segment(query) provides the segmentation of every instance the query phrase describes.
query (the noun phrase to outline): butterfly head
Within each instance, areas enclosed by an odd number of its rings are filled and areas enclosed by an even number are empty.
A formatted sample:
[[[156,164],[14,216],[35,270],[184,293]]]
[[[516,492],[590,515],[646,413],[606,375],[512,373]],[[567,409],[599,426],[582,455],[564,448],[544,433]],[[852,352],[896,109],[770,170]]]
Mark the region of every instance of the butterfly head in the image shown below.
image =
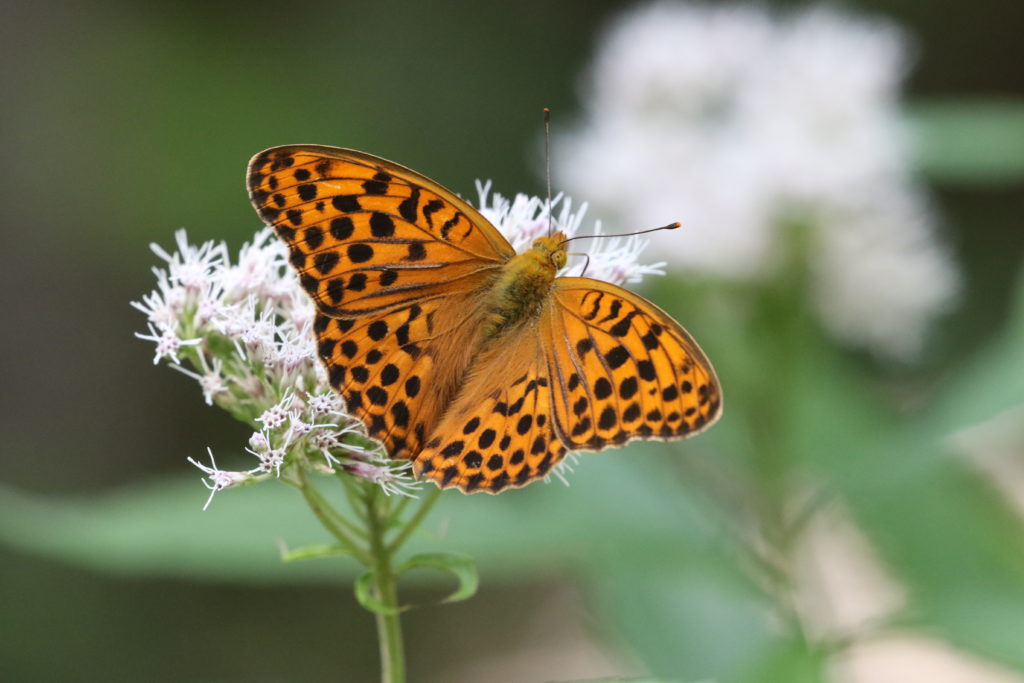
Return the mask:
[[[553,266],[556,272],[566,265],[567,256],[564,244],[566,237],[562,232],[557,232],[552,235],[539,237],[535,239],[532,245],[532,250],[542,257],[545,261]]]

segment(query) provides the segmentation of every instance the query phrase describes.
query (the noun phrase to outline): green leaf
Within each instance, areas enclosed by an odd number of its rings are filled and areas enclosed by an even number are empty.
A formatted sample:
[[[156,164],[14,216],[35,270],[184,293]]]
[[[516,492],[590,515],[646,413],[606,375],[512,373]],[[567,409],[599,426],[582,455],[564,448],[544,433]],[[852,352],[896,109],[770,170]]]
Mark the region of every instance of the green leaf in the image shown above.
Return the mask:
[[[326,557],[347,556],[351,555],[350,551],[340,544],[317,544],[291,550],[282,547],[280,557],[282,562],[287,563],[316,558]]]
[[[410,570],[420,568],[432,568],[448,572],[456,578],[458,584],[458,588],[440,602],[446,603],[461,601],[472,597],[477,591],[479,584],[479,577],[474,560],[468,555],[452,553],[421,553],[413,556],[398,566],[396,572],[400,575]]]
[[[426,553],[415,555],[394,568],[396,577],[412,569],[427,568],[442,570],[455,576],[458,583],[458,588],[440,602],[445,603],[460,601],[472,597],[477,591],[479,580],[475,564],[472,558],[465,555],[449,553]],[[415,605],[403,605],[397,608],[386,605],[375,597],[375,575],[371,570],[359,576],[355,581],[354,590],[357,601],[366,609],[379,614],[392,615],[411,609]]]
[[[184,577],[247,582],[332,582],[354,579],[359,568],[355,561],[282,564],[274,539],[329,539],[296,490],[273,481],[220,492],[206,512],[201,509],[207,493],[196,476],[158,480],[97,494],[74,496],[38,496],[0,486],[0,542],[24,551],[116,574]],[[716,541],[718,531],[692,499],[682,495],[663,467],[668,462],[662,448],[636,445],[613,456],[594,455],[581,461],[568,488],[557,482],[507,492],[500,496],[465,496],[457,492],[445,492],[419,531],[408,540],[409,553],[433,552],[439,548],[472,556],[487,581],[529,580],[587,565],[596,548],[612,546],[623,552],[656,559],[666,547],[705,545]],[[344,506],[341,490],[324,490],[335,506]],[[430,572],[409,574],[412,582],[430,582]],[[609,501],[627,501],[629,505],[613,505]]]
[[[964,376],[950,383],[935,412],[901,420],[887,413],[874,394],[866,390],[855,369],[824,355],[805,354],[795,424],[800,426],[794,444],[798,457],[832,487],[898,581],[909,590],[909,609],[919,625],[959,646],[1024,670],[1024,652],[1019,645],[1024,625],[1024,525],[1002,496],[948,443],[948,433],[970,421],[990,417],[1022,400],[1022,326],[1010,325],[1006,336],[978,361],[966,364]]]
[[[753,683],[760,683],[764,681],[785,681],[789,683],[824,683],[831,678],[827,675],[828,661],[826,651],[809,648],[806,643],[796,639],[780,641],[751,669],[746,672],[743,680]]]
[[[679,552],[659,564],[631,561],[627,558],[605,558],[588,576],[588,584],[596,605],[604,615],[601,623],[614,624],[616,637],[625,639],[630,650],[636,652],[655,675],[690,680],[742,680],[773,652],[777,636],[775,627],[764,616],[770,605],[737,568],[735,558],[694,555]]]
[[[1008,184],[1024,181],[1024,100],[970,100],[958,99],[947,101],[921,101],[911,108],[911,122],[916,144],[916,162],[920,169],[932,179],[941,182],[971,184]]]
[[[922,427],[934,433],[946,434],[990,420],[1014,406],[1024,403],[1024,271],[1018,279],[1014,308],[1002,335],[993,342],[977,357],[965,363],[959,374],[946,382],[942,394],[922,421]]]
[[[904,443],[904,447],[875,451],[874,457],[891,459],[896,467],[882,468],[877,461],[865,469],[863,476],[841,484],[845,499],[879,551],[910,590],[912,611],[919,624],[961,646],[1024,670],[1024,651],[1020,646],[1020,634],[1024,633],[1024,547],[1019,540],[1024,538],[1024,526],[987,481],[940,447]]]
[[[927,414],[906,429],[893,448],[876,454],[881,458],[899,456],[903,466],[893,475],[881,479],[861,512],[868,524],[886,527],[882,542],[897,533],[900,542],[887,545],[886,551],[914,589],[920,619],[960,646],[1024,671],[1024,652],[1020,638],[1024,628],[1024,523],[990,481],[947,439],[951,432],[998,417],[1024,401],[1024,278],[1018,288],[1015,310],[1001,337],[975,359],[965,364],[961,374],[946,384],[943,395]]]
[[[379,601],[374,595],[375,577],[371,570],[360,575],[356,580],[354,584],[354,591],[357,601],[366,609],[377,614],[388,615],[395,615],[407,608],[397,608],[389,606]]]
[[[203,511],[203,488],[197,476],[145,482],[92,496],[34,496],[0,485],[0,541],[23,551],[85,566],[97,571],[123,575],[187,576],[215,580],[265,583],[336,580],[345,567],[330,562],[282,564],[275,539],[324,539],[329,538],[295,490],[274,482],[220,492],[209,509]],[[345,563],[353,574],[357,563]]]

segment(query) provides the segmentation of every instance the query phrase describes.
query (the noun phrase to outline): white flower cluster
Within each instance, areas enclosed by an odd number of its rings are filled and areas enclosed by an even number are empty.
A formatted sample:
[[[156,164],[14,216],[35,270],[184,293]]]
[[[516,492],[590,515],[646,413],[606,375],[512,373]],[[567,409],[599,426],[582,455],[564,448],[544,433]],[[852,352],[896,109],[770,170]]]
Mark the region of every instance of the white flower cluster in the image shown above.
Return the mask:
[[[808,229],[804,258],[811,275],[811,296],[826,328],[843,341],[889,357],[910,358],[920,349],[927,323],[948,306],[958,289],[958,274],[937,238],[923,193],[910,176],[898,102],[899,88],[906,65],[901,34],[888,24],[845,16],[822,8],[778,18],[760,7],[657,2],[629,12],[611,27],[597,55],[588,82],[585,123],[563,141],[557,174],[572,191],[590,196],[602,215],[638,229],[681,219],[685,230],[651,236],[656,245],[673,264],[703,275],[758,282],[793,260],[787,229]]]
[[[178,251],[171,255],[155,244],[152,249],[168,266],[154,269],[158,287],[133,305],[147,316],[150,334],[138,337],[156,343],[155,363],[167,358],[173,368],[198,381],[207,404],[215,404],[256,428],[245,451],[257,458],[258,464],[248,471],[228,471],[210,466],[191,461],[207,475],[210,493],[279,475],[287,466],[310,466],[329,473],[339,469],[380,485],[386,493],[408,493],[413,486],[408,463],[392,463],[362,438],[361,425],[345,413],[342,403],[329,388],[323,368],[316,358],[312,330],[314,307],[287,263],[285,248],[267,227],[241,248],[237,262],[232,265],[226,244],[209,242],[197,247],[189,244],[184,230],[175,233]]]

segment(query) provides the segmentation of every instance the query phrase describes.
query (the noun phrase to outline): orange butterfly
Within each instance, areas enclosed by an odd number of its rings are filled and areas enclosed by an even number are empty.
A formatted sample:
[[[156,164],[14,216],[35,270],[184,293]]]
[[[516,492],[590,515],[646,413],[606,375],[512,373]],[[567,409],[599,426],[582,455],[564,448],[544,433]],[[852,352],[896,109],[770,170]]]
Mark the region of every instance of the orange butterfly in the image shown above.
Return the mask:
[[[563,233],[539,238],[521,255],[475,208],[437,183],[405,167],[362,152],[325,146],[303,145],[271,148],[254,156],[248,167],[248,186],[252,204],[289,247],[291,263],[318,309],[314,325],[319,353],[332,386],[393,459],[412,459],[415,473],[445,487],[496,493],[546,476],[568,451],[598,450],[638,438],[673,439],[693,435],[713,423],[721,414],[721,388],[709,361],[687,332],[656,305],[618,286],[588,278],[555,276],[566,261]]]

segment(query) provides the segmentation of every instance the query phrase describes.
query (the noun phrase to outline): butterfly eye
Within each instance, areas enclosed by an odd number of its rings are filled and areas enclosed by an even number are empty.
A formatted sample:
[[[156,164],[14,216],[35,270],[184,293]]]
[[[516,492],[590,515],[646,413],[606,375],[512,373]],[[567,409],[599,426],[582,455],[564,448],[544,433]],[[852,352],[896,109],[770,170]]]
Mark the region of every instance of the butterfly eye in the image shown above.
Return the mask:
[[[558,269],[560,269],[565,265],[567,258],[565,251],[559,249],[551,253],[549,257],[550,262]]]

